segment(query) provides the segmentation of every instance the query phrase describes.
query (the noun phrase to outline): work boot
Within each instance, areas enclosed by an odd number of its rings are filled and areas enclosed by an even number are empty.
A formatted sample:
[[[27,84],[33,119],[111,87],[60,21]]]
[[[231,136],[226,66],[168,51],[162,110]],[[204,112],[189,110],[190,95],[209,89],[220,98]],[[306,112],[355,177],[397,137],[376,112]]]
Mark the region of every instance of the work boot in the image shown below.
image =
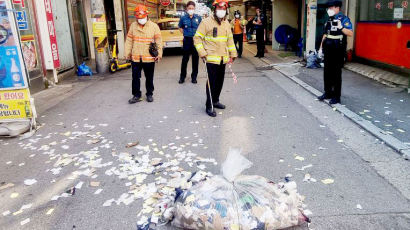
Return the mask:
[[[220,109],[224,109],[227,107],[219,102],[216,103],[212,105],[214,105],[214,108]]]
[[[340,99],[338,98],[332,98],[329,102],[329,104],[336,104],[340,103]]]
[[[213,108],[207,108],[206,111],[207,114],[212,117],[216,117],[217,115],[215,111],[213,110],[211,109]]]
[[[331,97],[330,97],[325,94],[322,95],[316,98],[320,101],[322,101],[326,99],[331,99]]]
[[[184,83],[184,79],[180,78],[179,83],[179,84],[183,84]]]
[[[148,95],[147,98],[147,102],[153,102],[154,100],[152,95]]]
[[[142,101],[141,97],[138,97],[134,96],[133,98],[129,99],[128,103],[129,101],[129,104],[132,104]]]
[[[197,80],[196,79],[192,79],[192,83],[195,84],[197,84]]]

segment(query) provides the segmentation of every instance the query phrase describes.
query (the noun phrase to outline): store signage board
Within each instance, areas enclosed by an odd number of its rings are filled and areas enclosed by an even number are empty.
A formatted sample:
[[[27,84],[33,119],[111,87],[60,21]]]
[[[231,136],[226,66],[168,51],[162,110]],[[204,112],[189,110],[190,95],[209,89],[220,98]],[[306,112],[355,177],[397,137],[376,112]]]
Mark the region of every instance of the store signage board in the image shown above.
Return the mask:
[[[0,41],[0,106],[0,122],[13,122],[19,120],[25,120],[33,117],[32,106],[30,99],[30,95],[24,63],[19,41],[19,35],[17,29],[16,16],[13,12],[10,0],[0,0],[0,12],[8,12],[0,14],[0,34],[2,35]]]

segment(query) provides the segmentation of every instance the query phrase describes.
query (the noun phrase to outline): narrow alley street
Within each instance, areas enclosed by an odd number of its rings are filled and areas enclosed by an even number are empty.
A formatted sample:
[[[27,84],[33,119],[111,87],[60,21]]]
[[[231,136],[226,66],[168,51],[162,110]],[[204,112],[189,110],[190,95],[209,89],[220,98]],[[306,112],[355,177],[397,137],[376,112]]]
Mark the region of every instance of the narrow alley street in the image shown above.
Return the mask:
[[[55,106],[48,108],[43,106],[47,99],[39,97],[36,102],[41,109],[38,120],[42,127],[32,137],[25,140],[0,138],[0,204],[0,229],[136,229],[137,223],[143,216],[149,216],[150,211],[142,191],[152,189],[152,183],[173,178],[174,173],[204,171],[219,175],[220,167],[230,147],[238,147],[254,165],[244,173],[264,176],[275,182],[289,180],[297,182],[299,193],[305,197],[305,212],[311,219],[310,229],[410,229],[410,164],[393,150],[327,105],[315,100],[314,96],[275,70],[260,71],[255,68],[253,55],[245,50],[244,57],[234,62],[233,69],[238,77],[238,83],[234,83],[228,68],[220,101],[228,106],[225,110],[219,110],[216,118],[209,117],[205,112],[205,78],[204,66],[201,62],[198,84],[191,84],[189,79],[182,85],[178,84],[181,55],[170,53],[156,66],[154,81],[155,87],[153,104],[143,101],[133,105],[126,103],[131,96],[131,70],[125,70],[112,75],[95,76],[91,79],[76,80],[65,84],[73,84],[74,92],[69,96],[55,95]],[[146,161],[161,169],[150,175],[140,167]],[[168,225],[159,228],[173,228]]]

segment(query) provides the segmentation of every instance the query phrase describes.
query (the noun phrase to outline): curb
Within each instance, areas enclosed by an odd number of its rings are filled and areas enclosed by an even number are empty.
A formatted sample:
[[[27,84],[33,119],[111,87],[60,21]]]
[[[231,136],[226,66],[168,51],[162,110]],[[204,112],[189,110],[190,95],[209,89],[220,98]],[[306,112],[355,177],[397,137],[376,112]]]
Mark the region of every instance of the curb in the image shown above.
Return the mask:
[[[330,105],[326,100],[326,104],[338,111],[345,116],[355,123],[360,126],[374,136],[381,140],[401,155],[402,155],[405,160],[410,160],[410,146],[405,145],[405,144],[396,138],[390,135],[370,122],[364,119],[360,116],[344,106],[340,104]],[[265,70],[274,69],[281,73],[283,75],[296,83],[302,87],[315,96],[319,96],[323,93],[319,91],[298,78],[294,76],[288,74],[282,70],[279,66],[275,66],[271,63],[265,58],[261,58],[259,59],[267,64],[272,68],[261,68],[261,70]],[[255,54],[253,51],[246,48],[251,53]]]

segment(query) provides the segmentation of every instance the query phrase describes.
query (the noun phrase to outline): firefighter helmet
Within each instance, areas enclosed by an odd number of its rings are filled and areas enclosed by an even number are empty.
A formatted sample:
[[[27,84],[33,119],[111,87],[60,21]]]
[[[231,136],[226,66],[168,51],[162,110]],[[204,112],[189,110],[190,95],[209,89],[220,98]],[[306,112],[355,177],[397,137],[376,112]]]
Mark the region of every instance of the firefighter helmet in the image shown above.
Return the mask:
[[[141,4],[138,4],[135,8],[134,10],[136,18],[138,19],[145,18],[149,13],[149,11],[148,11],[146,6]]]
[[[228,8],[229,6],[229,1],[227,0],[214,0],[213,4],[211,4],[215,7],[218,5],[219,6]]]

